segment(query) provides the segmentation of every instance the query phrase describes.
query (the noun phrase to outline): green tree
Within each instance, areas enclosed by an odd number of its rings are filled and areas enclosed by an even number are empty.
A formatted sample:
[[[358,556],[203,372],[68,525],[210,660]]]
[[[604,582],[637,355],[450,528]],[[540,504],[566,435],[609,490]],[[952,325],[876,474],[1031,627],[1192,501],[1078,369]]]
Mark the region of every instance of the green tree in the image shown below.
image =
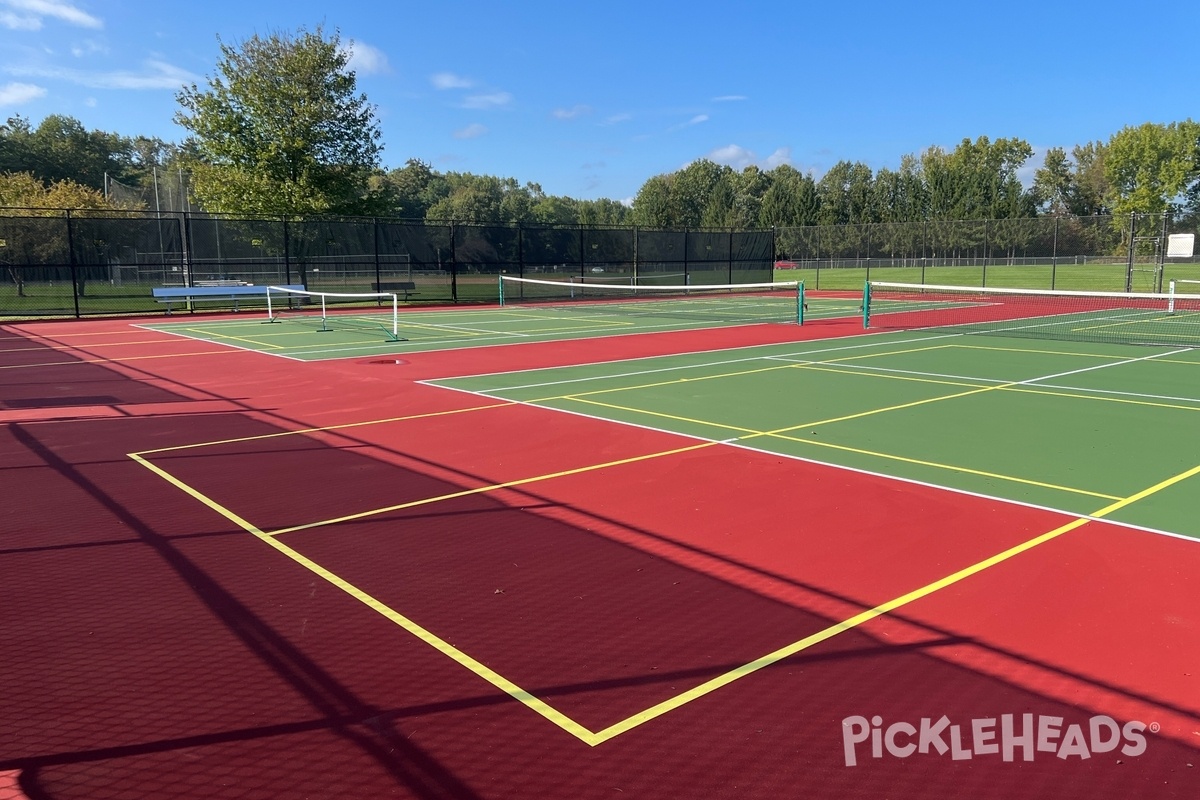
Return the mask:
[[[1048,149],[1043,162],[1043,166],[1036,171],[1034,179],[1034,191],[1038,204],[1043,210],[1056,215],[1072,213],[1073,199],[1076,192],[1073,165],[1068,158],[1064,149],[1060,147],[1056,147]]]
[[[1106,171],[1107,151],[1107,144],[1097,141],[1082,146],[1078,145],[1073,148],[1072,155],[1075,165],[1074,179],[1076,195],[1074,199],[1073,213],[1082,216],[1111,213],[1111,200],[1113,193]]]
[[[624,225],[631,224],[632,210],[630,206],[612,199],[601,198],[594,200],[582,200],[576,201],[578,210],[578,223],[588,225]]]
[[[820,204],[815,183],[810,175],[801,173],[790,165],[780,165],[770,172],[770,185],[763,195],[759,216],[759,226],[764,227],[786,227],[815,225],[818,221]]]
[[[7,119],[6,123],[0,126],[0,173],[33,172],[37,167],[33,141],[33,130],[29,120],[18,115]]]
[[[69,179],[44,183],[31,172],[16,173],[0,173],[0,206],[53,210],[72,209],[131,209],[130,205],[115,205],[108,202],[101,191]]]
[[[180,109],[174,119],[194,136],[199,157],[192,169],[194,191],[208,210],[220,212],[281,214],[357,214],[379,210],[381,197],[370,192],[369,179],[379,165],[381,134],[375,119],[375,110],[364,94],[357,94],[355,73],[347,68],[349,56],[337,33],[327,37],[322,26],[311,32],[302,28],[296,36],[284,33],[253,37],[235,47],[220,41],[221,57],[204,90],[193,84],[177,93]]]
[[[437,189],[444,185],[444,180],[433,171],[430,165],[418,159],[409,159],[404,167],[385,174],[377,174],[371,177],[372,191],[378,195],[387,197],[389,213],[406,219],[422,219],[426,217],[429,207],[439,199]]]
[[[719,192],[723,198],[731,198],[733,194],[727,194],[723,186],[731,179],[732,171],[730,167],[717,164],[707,159],[698,159],[674,174],[670,197],[674,220],[673,224],[678,227],[698,227],[703,226],[707,210],[710,217],[716,216],[717,211],[708,209],[714,194]]]
[[[674,227],[678,224],[672,197],[675,179],[675,174],[666,174],[652,177],[643,184],[634,199],[632,209],[632,218],[635,225],[652,228],[667,228]]]
[[[125,181],[136,182],[140,170],[135,160],[135,140],[96,130],[89,131],[75,118],[64,115],[47,115],[35,129],[25,118],[11,117],[5,125],[0,125],[0,171],[15,172],[29,172],[46,184],[67,180],[102,191],[106,175]]]
[[[843,160],[834,165],[816,185],[821,205],[820,218],[821,224],[830,225],[865,223],[875,221],[872,211],[872,189],[873,173],[869,166],[860,162],[851,162]]]
[[[1197,142],[1200,137],[1200,124],[1190,120],[1166,125],[1148,123],[1135,127],[1127,127],[1113,135],[1108,144],[1104,171],[1111,185],[1113,211],[1118,214],[1133,213],[1155,213],[1178,209],[1182,204],[1184,194],[1200,176],[1200,166],[1197,162]]]
[[[531,209],[533,221],[543,224],[575,224],[579,222],[579,203],[572,198],[556,196],[544,196],[535,202]]]
[[[714,228],[735,226],[735,207],[737,200],[737,195],[731,179],[722,176],[707,194],[707,201],[699,221],[699,227]]]

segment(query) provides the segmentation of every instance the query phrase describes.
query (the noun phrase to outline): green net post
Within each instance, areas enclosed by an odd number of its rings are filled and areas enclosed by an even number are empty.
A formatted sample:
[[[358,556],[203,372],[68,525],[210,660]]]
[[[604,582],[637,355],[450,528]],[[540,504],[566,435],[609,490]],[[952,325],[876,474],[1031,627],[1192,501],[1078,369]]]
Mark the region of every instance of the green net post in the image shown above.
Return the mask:
[[[805,287],[803,281],[798,283],[797,290],[797,324],[804,325],[804,312],[806,307],[805,296]]]
[[[498,294],[499,298],[499,304],[502,308],[504,305],[504,284],[503,275],[498,276],[499,292]]]
[[[871,287],[870,281],[866,281],[864,285],[862,305],[863,319],[863,325],[864,329],[869,329],[870,315]]]

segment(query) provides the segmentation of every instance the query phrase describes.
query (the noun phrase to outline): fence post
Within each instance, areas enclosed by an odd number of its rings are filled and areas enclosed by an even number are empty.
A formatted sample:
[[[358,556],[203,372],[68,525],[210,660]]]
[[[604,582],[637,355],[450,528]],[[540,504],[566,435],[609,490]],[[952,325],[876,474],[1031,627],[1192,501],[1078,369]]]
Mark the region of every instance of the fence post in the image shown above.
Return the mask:
[[[1155,291],[1161,294],[1163,286],[1166,260],[1166,253],[1169,240],[1169,224],[1171,211],[1167,210],[1163,212],[1160,240],[1158,246],[1158,259]]]
[[[525,277],[524,245],[524,232],[523,223],[519,221],[516,224],[517,246],[517,265],[519,277]]]
[[[182,213],[183,223],[182,240],[182,246],[184,250],[183,254],[181,268],[184,270],[182,276],[185,286],[191,285],[191,281],[190,276],[192,272],[193,264],[193,254],[194,244],[192,240],[192,214],[186,211]],[[166,283],[166,276],[164,272],[163,283]]]
[[[640,267],[639,266],[639,226],[633,225],[633,281],[635,285],[640,283],[639,276]]]
[[[71,281],[74,315],[77,319],[81,317],[79,299],[78,269],[76,260],[74,242],[74,234],[70,209],[64,209],[67,233],[68,255],[68,263],[71,276]]]
[[[457,291],[457,286],[458,266],[455,243],[455,235],[454,220],[452,219],[448,222],[449,238],[449,249],[451,276],[451,295],[454,302],[458,302]]]
[[[1125,292],[1128,293],[1132,292],[1133,284],[1133,276],[1135,257],[1136,213],[1131,212],[1128,240],[1127,257],[1127,268],[1125,286]]]
[[[683,250],[683,254],[684,285],[688,285],[690,283],[689,279],[688,246],[688,229],[684,228]]]
[[[983,255],[982,267],[981,286],[986,289],[986,282],[989,248],[989,219],[984,219],[984,232]]]
[[[733,275],[733,240],[734,234],[732,226],[728,233],[728,277],[727,284],[734,284]]]
[[[814,288],[819,290],[820,286],[820,245],[821,229],[819,225],[816,229],[816,245],[814,262],[816,269],[816,273],[814,283]]]
[[[285,283],[289,284],[292,282],[290,260],[290,245],[288,223],[286,216],[282,218],[282,230],[283,262]]]
[[[379,287],[382,282],[380,258],[379,235],[379,221],[377,217],[372,217],[373,235],[374,265],[376,290],[378,291]]]
[[[1057,248],[1058,233],[1059,227],[1059,217],[1056,213],[1054,220],[1052,246],[1052,269],[1051,274],[1050,289],[1054,291],[1056,284]]]

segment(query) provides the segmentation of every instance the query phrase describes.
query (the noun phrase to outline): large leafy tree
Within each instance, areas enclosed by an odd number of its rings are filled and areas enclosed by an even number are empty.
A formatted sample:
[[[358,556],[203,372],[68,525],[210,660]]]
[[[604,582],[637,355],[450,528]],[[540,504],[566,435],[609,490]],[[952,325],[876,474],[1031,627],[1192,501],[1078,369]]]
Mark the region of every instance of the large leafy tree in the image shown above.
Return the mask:
[[[673,208],[673,191],[675,180],[675,173],[654,176],[646,181],[639,190],[633,201],[632,208],[632,220],[635,225],[656,228],[669,228],[678,224]]]
[[[199,156],[193,168],[193,189],[208,211],[278,214],[360,214],[379,210],[380,195],[371,191],[370,178],[378,169],[382,144],[374,108],[357,89],[356,74],[348,68],[349,54],[336,33],[327,36],[321,26],[312,31],[301,28],[297,34],[256,35],[236,46],[220,42],[221,56],[215,73],[203,89],[194,84],[179,91],[176,121],[193,135]]]
[[[800,172],[790,165],[783,164],[770,171],[770,186],[763,195],[759,216],[759,224],[763,227],[809,226],[817,224],[820,204],[815,183],[811,176]]]
[[[1200,164],[1197,160],[1197,143],[1200,138],[1200,124],[1190,120],[1166,125],[1148,123],[1135,127],[1127,127],[1113,135],[1108,144],[1104,169],[1112,190],[1114,213],[1154,213],[1178,209],[1184,193],[1200,178]]]
[[[872,209],[872,189],[873,173],[869,166],[860,162],[839,161],[817,182],[817,189],[820,200],[820,220],[822,224],[832,225],[876,222]]]

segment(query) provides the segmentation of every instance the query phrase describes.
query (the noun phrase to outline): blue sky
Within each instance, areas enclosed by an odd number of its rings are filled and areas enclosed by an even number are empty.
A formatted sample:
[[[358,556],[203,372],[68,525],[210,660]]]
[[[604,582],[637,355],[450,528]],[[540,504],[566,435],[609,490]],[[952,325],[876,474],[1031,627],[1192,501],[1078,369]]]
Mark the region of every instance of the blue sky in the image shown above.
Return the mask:
[[[73,116],[89,128],[180,141],[185,132],[173,123],[178,87],[215,74],[219,38],[234,45],[252,35],[324,26],[352,46],[359,87],[377,108],[388,169],[419,157],[437,170],[496,175],[540,184],[548,194],[628,200],[648,178],[705,157],[737,168],[788,163],[817,177],[840,159],[896,168],[902,156],[936,145],[950,149],[964,137],[1021,137],[1041,152],[1107,138],[1125,125],[1175,121],[1198,116],[1194,34],[1200,27],[1200,2],[1168,0],[1145,7],[1122,2],[922,2],[629,2],[580,3],[466,1],[314,2],[83,0],[0,0],[0,117],[23,115],[35,124],[52,112]]]

